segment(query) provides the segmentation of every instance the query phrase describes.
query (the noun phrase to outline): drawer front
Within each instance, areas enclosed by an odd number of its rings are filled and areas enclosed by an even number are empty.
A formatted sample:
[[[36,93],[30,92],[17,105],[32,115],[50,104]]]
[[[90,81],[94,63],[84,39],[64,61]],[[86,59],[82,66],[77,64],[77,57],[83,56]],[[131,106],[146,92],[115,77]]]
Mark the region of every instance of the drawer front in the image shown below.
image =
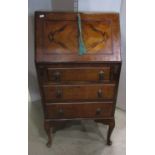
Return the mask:
[[[73,118],[89,118],[104,117],[108,117],[112,116],[113,108],[113,103],[111,102],[107,102],[105,103],[83,103],[65,104],[52,104],[45,107],[46,114],[46,118],[51,119],[59,119],[64,118],[62,119]]]
[[[55,101],[74,100],[94,100],[99,99],[97,100],[106,99],[113,99],[115,94],[115,84],[96,84],[84,85],[80,84],[82,85],[44,85],[43,88],[45,100],[48,102],[49,101]]]
[[[101,81],[106,81],[110,80],[110,67],[99,67],[94,68],[61,68],[56,69],[50,68],[47,69],[47,80],[50,81],[56,82],[71,81]]]

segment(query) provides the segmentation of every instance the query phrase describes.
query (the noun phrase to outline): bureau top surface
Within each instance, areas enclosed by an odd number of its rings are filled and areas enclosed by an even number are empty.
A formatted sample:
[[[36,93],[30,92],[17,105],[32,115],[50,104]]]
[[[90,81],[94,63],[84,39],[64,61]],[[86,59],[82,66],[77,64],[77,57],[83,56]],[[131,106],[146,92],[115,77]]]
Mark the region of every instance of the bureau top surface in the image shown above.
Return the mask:
[[[81,21],[82,37],[86,51],[85,55],[79,55],[79,36],[80,31],[79,30],[77,13],[53,12],[36,12],[35,15],[35,59],[37,63],[45,62],[46,63],[69,62],[77,62],[81,63],[86,62],[121,62],[120,49],[120,33],[119,18],[119,14],[115,13],[80,13]]]

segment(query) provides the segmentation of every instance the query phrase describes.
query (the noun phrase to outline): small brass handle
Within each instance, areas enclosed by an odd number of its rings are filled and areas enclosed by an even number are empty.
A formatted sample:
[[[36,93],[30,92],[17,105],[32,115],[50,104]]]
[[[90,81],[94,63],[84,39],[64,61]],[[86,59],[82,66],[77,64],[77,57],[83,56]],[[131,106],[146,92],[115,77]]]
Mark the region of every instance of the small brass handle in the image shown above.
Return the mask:
[[[64,115],[64,110],[63,109],[59,109],[58,111],[59,115],[62,115],[60,116]]]
[[[62,96],[62,91],[59,89],[57,89],[56,92],[56,96],[57,98],[61,98]]]
[[[61,77],[60,79],[61,75],[60,77],[60,72],[56,71],[58,72],[54,72],[53,75],[53,77],[55,81],[60,81]]]
[[[100,115],[101,114],[101,110],[102,109],[98,108],[96,110],[96,115]]]
[[[98,96],[100,99],[103,95],[102,89],[99,89],[98,92]]]
[[[99,73],[99,81],[103,81],[104,79],[104,72],[101,70]]]

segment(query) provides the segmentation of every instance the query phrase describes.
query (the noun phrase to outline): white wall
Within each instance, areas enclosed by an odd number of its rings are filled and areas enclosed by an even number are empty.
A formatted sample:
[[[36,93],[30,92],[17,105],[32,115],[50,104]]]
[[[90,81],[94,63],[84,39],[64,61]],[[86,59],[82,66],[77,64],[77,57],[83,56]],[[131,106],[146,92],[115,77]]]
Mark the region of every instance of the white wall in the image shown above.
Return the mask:
[[[51,0],[52,2],[52,10],[55,11],[74,11],[74,0]]]
[[[33,14],[34,16],[34,11],[39,10],[48,10],[53,11],[51,10],[58,11],[73,11],[75,7],[75,1],[73,0],[29,0],[29,11],[28,9],[29,17],[29,29],[28,33],[29,37],[28,36],[29,42],[29,69],[29,88],[31,99],[32,102],[37,100],[40,99],[40,98],[36,74],[34,63],[34,19]],[[104,12],[120,12],[121,10],[121,31],[122,43],[121,41],[122,53],[123,62],[120,80],[118,95],[117,106],[123,109],[125,109],[125,92],[125,82],[126,78],[125,73],[126,75],[125,68],[125,0],[122,0],[122,6],[121,4],[121,0],[79,0],[78,4],[79,4],[78,10],[81,11],[92,11],[97,12],[95,11]]]
[[[118,12],[120,11],[121,1],[122,0],[79,0],[79,10],[82,11],[92,11],[97,12],[95,11],[102,12]]]
[[[121,50],[122,62],[122,66],[120,78],[119,87],[118,93],[117,104],[118,107],[125,110],[126,108],[126,0],[122,0],[122,2],[120,12],[120,16],[121,32]]]

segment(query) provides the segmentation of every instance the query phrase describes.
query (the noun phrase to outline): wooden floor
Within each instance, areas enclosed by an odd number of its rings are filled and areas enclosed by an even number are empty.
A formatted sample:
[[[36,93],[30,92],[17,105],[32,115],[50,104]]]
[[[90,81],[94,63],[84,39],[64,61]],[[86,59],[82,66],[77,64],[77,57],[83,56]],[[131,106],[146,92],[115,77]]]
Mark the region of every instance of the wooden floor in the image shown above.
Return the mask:
[[[29,155],[125,155],[126,153],[126,147],[125,149],[126,143],[126,125],[125,121],[126,119],[125,112],[118,109],[116,111],[116,126],[112,135],[112,139],[113,143],[112,146],[107,146],[106,143],[106,138],[107,126],[99,123],[97,125],[96,123],[92,121],[74,122],[69,122],[65,128],[57,131],[54,135],[53,138],[53,144],[51,148],[47,148],[45,145],[47,138],[42,125],[43,121],[43,115],[41,106],[39,102],[35,102],[37,103],[29,103]]]

